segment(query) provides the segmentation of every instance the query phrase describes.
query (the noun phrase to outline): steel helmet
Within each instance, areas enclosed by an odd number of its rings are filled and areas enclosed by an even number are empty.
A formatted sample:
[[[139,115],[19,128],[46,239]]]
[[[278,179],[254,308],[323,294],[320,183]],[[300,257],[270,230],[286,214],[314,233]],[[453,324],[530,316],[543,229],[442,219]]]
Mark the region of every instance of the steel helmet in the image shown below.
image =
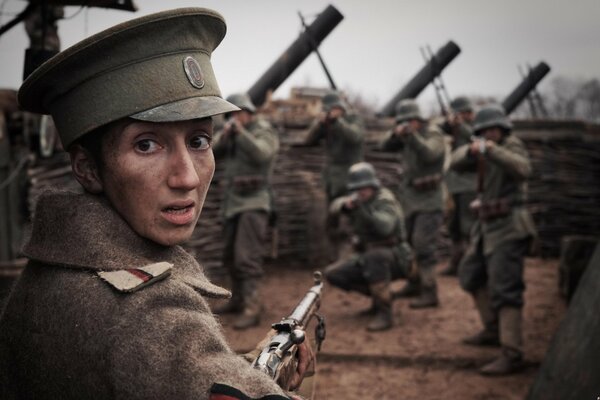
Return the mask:
[[[348,190],[351,191],[357,190],[366,187],[371,187],[378,188],[382,185],[376,175],[374,167],[369,163],[365,162],[361,162],[355,164],[350,167],[349,172],[347,187]]]
[[[464,96],[459,96],[450,102],[450,106],[453,111],[456,112],[469,112],[473,111],[474,108],[472,103],[469,98],[468,98]]]
[[[252,113],[256,113],[256,108],[248,94],[244,93],[237,93],[229,96],[226,100],[231,103],[243,110],[245,110]]]
[[[479,134],[482,130],[494,127],[498,127],[508,132],[512,129],[512,124],[501,105],[496,104],[491,104],[483,107],[476,113],[473,125],[474,134]]]
[[[324,111],[326,112],[330,111],[333,107],[338,107],[346,111],[347,109],[345,102],[342,99],[339,94],[335,92],[331,92],[323,96],[322,101],[322,106]]]
[[[416,101],[412,99],[403,99],[397,103],[395,111],[396,112],[395,119],[396,117],[396,122],[401,123],[409,120],[416,119],[423,121],[424,119],[421,113],[420,108]]]

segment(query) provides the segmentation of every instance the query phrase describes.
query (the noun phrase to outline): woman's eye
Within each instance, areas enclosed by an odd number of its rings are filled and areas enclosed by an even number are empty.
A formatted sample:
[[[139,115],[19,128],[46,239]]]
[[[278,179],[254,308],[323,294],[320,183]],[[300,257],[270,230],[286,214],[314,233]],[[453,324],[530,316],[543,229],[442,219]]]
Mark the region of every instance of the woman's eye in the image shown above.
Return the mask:
[[[209,148],[210,146],[211,141],[209,137],[205,135],[197,135],[199,136],[194,136],[190,141],[190,148],[197,150],[204,150]]]
[[[135,145],[136,149],[140,151],[145,153],[154,151],[158,148],[158,144],[154,141],[150,139],[142,139],[135,143]]]

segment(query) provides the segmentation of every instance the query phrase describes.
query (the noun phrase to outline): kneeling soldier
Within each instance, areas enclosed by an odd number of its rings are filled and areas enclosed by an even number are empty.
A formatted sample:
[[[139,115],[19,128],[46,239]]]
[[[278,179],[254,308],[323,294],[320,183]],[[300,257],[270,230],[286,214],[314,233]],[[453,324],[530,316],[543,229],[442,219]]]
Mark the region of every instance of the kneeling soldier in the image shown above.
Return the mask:
[[[390,282],[396,279],[406,277],[408,267],[412,259],[411,249],[407,243],[402,209],[392,192],[381,186],[372,165],[361,161],[350,168],[347,188],[351,193],[347,196],[338,198],[332,203],[329,211],[333,214],[345,213],[349,216],[356,239],[355,247],[357,252],[348,259],[340,260],[328,266],[325,271],[325,277],[333,285],[348,291],[353,290],[372,297],[373,305],[371,312],[374,316],[367,329],[371,331],[388,330],[392,325],[392,301]]]

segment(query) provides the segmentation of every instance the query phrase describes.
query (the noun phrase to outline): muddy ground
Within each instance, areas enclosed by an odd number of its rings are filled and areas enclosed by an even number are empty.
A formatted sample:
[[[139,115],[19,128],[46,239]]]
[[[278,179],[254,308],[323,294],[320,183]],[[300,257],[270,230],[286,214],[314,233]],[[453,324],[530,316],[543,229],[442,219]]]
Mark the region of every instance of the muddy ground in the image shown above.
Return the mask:
[[[478,368],[495,357],[498,352],[496,348],[479,348],[462,345],[460,339],[481,329],[476,311],[470,297],[460,289],[456,277],[439,277],[441,307],[435,309],[411,310],[407,300],[399,300],[394,303],[395,328],[381,333],[371,333],[364,330],[369,318],[356,315],[359,311],[369,306],[369,300],[361,295],[346,292],[327,286],[323,297],[321,311],[327,321],[327,337],[318,358],[315,399],[405,399],[465,399],[524,399],[535,377],[550,341],[567,309],[558,291],[558,260],[527,259],[525,274],[527,287],[524,314],[524,343],[528,368],[520,374],[497,378],[482,377],[477,373]],[[231,330],[232,316],[221,317],[228,338],[233,348],[240,352],[248,351],[265,335],[271,323],[290,313],[312,283],[311,270],[270,266],[262,289],[263,297],[268,300],[261,325],[244,332]],[[399,281],[393,284],[400,287],[403,282]]]

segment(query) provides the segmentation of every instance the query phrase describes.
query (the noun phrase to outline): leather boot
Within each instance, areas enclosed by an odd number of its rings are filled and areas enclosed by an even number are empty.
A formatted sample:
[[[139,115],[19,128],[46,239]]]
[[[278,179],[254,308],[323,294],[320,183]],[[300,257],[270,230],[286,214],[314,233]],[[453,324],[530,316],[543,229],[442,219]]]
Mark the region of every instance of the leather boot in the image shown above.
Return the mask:
[[[233,328],[237,330],[243,330],[258,325],[260,321],[260,317],[262,310],[262,306],[258,289],[258,279],[248,279],[241,282],[241,289],[244,300],[244,307],[242,312],[233,324]]]
[[[243,296],[239,282],[236,280],[232,280],[232,297],[226,302],[222,304],[216,305],[213,309],[213,313],[218,315],[227,314],[237,314],[242,312],[244,307],[244,301]]]
[[[412,308],[417,309],[436,307],[439,305],[439,301],[437,293],[437,288],[435,272],[435,264],[431,263],[426,264],[419,265],[419,275],[421,283],[421,292],[419,296],[408,305]]]
[[[415,309],[430,308],[439,306],[439,300],[437,294],[437,286],[432,286],[422,288],[421,293],[416,299],[409,303],[409,307]]]
[[[447,276],[458,276],[458,267],[462,258],[464,254],[464,241],[459,241],[457,242],[453,242],[451,250],[451,256],[448,264],[440,273],[440,275]]]
[[[499,316],[500,328],[500,338],[502,349],[500,356],[490,363],[481,368],[480,373],[484,375],[495,376],[508,375],[522,370],[524,366],[522,347],[522,334],[521,330],[522,314],[521,308],[509,307],[500,308]]]
[[[463,339],[463,343],[466,344],[476,346],[500,346],[500,341],[498,325],[498,315],[492,310],[487,287],[477,289],[473,296],[474,302],[479,313],[484,329],[476,334]]]
[[[376,309],[376,313],[370,322],[367,327],[367,331],[381,331],[390,329],[392,326],[392,302],[391,293],[388,281],[375,283],[370,285],[370,290]]]

